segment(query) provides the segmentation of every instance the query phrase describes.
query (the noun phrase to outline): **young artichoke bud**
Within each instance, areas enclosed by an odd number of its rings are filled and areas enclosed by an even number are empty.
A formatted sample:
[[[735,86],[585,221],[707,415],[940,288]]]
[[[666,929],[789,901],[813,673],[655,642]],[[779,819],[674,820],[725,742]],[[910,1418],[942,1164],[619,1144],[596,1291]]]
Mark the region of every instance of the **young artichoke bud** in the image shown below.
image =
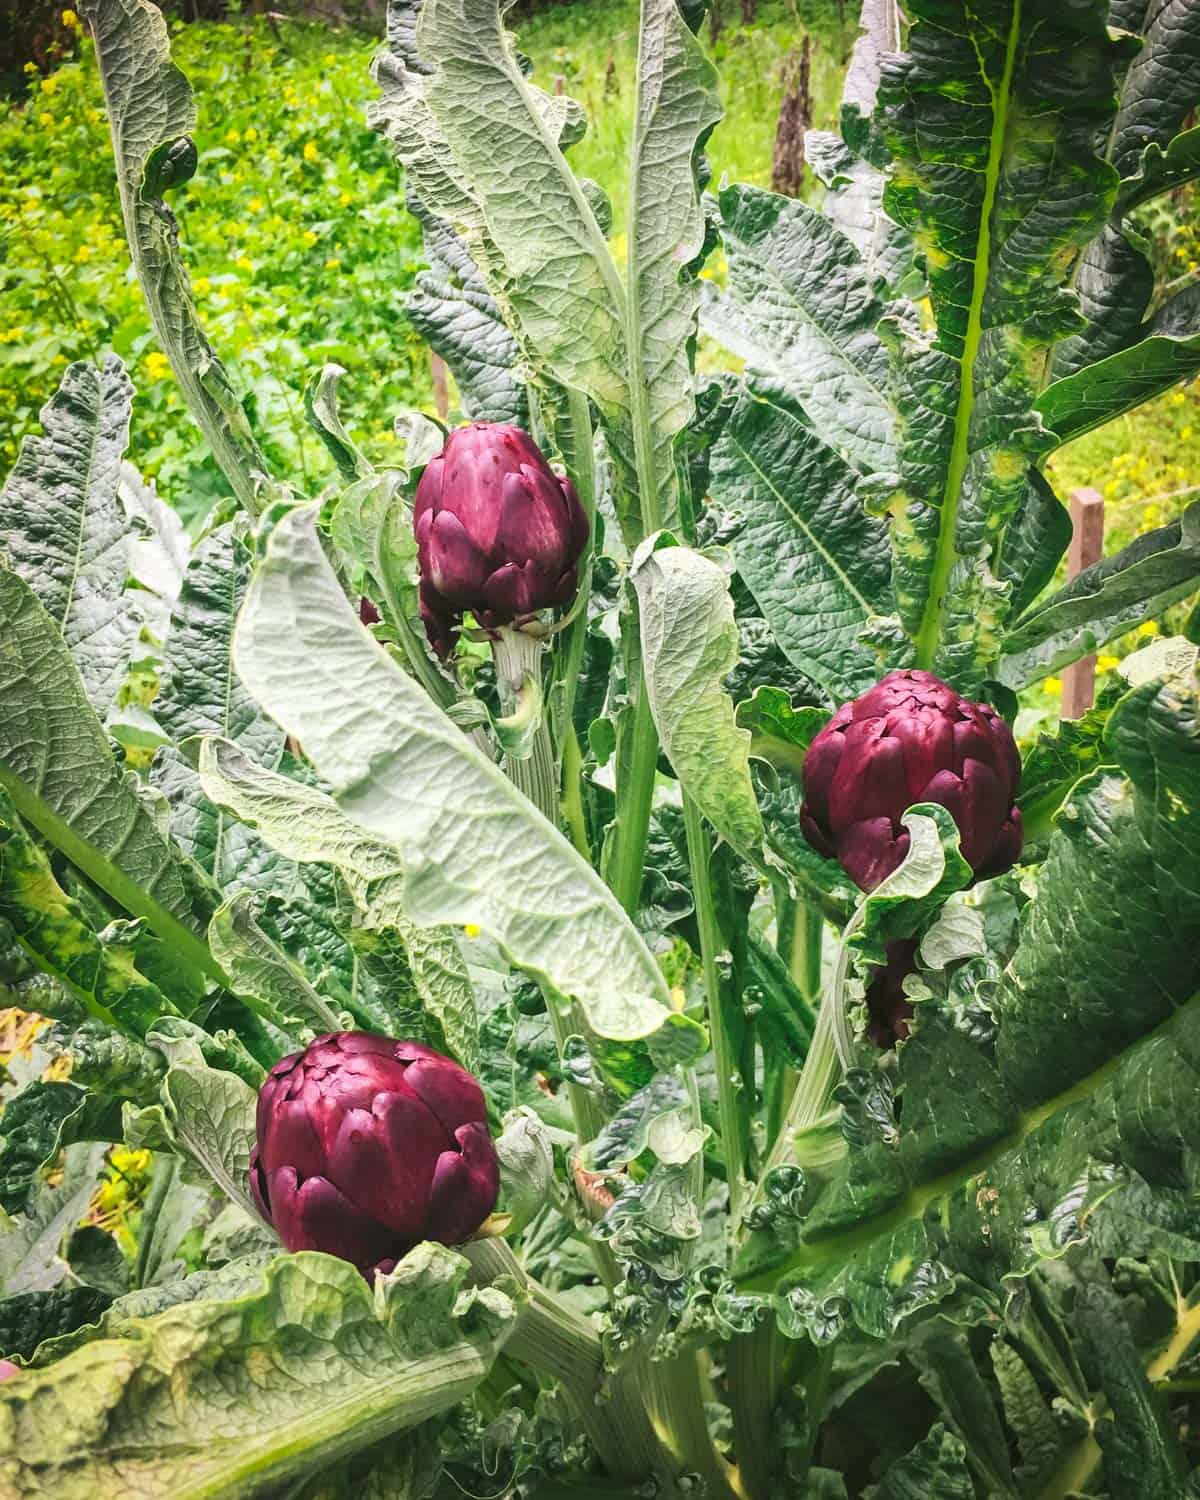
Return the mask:
[[[577,586],[577,565],[589,535],[588,521],[571,481],[557,477],[529,434],[514,426],[476,421],[451,433],[441,454],[429,462],[416,489],[414,527],[418,548],[421,614],[431,644],[442,658],[452,649],[463,611],[469,610],[482,628],[489,630],[525,621],[541,610],[571,602]]]
[[[415,1244],[428,1239],[451,1245],[465,1241],[493,1211],[499,1188],[499,1162],[487,1127],[485,1098],[477,1081],[454,1061],[419,1043],[356,1032],[318,1036],[305,1050],[278,1061],[261,1087],[249,1174],[252,1193],[262,1215],[273,1225],[288,1250],[320,1250],[351,1262],[366,1276],[389,1271]]]
[[[906,808],[923,801],[945,806],[959,828],[961,852],[978,878],[1000,874],[1017,861],[1023,842],[1021,815],[1014,802],[1020,779],[1020,759],[1010,728],[991,706],[966,700],[930,672],[915,670],[894,671],[856,700],[843,705],[810,745],[803,764],[804,801],[800,823],[807,841],[824,856],[835,858],[860,888],[870,892],[904,860],[910,837],[899,821]]]

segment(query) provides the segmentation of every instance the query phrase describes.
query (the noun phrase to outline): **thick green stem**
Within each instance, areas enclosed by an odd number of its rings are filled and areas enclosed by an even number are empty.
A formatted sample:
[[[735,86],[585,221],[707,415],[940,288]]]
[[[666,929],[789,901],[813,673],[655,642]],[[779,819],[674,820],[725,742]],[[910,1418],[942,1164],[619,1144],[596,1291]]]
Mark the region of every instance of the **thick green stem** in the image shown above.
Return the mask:
[[[727,1395],[732,1413],[737,1467],[748,1500],[772,1500],[777,1491],[772,1485],[773,1459],[780,1453],[773,1427],[773,1413],[779,1394],[780,1373],[779,1336],[773,1316],[752,1332],[732,1338],[727,1349]]]
[[[582,1426],[610,1474],[631,1483],[654,1476],[665,1482],[668,1495],[673,1489],[675,1462],[656,1429],[637,1381],[624,1371],[607,1377],[600,1342],[592,1326],[527,1275],[504,1241],[487,1238],[460,1247],[471,1264],[477,1284],[489,1284],[505,1277],[514,1281],[525,1295],[517,1325],[506,1346],[507,1354],[560,1382],[577,1410]]]
[[[497,633],[492,649],[502,707],[507,714],[516,707],[521,694],[529,688],[540,693],[543,641],[512,627],[502,627]],[[558,824],[557,782],[548,725],[540,703],[537,708],[538,724],[533,734],[529,756],[506,756],[503,765],[504,772],[554,827]]]
[[[658,737],[639,664],[632,721],[618,749],[616,772],[617,806],[610,852],[605,872],[608,883],[624,909],[632,916],[636,911],[641,891],[658,753]]]
[[[153,1269],[152,1259],[155,1248],[157,1227],[179,1167],[179,1157],[166,1153],[156,1153],[154,1160],[149,1191],[142,1211],[138,1232],[138,1250],[132,1278],[132,1285],[135,1290],[144,1287]]]
[[[716,1067],[719,1119],[727,1170],[730,1202],[730,1235],[736,1234],[741,1221],[745,1183],[744,1175],[747,1147],[741,1097],[741,1081],[733,1038],[729,1034],[722,1004],[718,957],[724,946],[716,915],[709,877],[710,844],[701,813],[692,799],[685,794],[683,803],[687,845],[708,1007],[709,1024]]]
[[[820,909],[805,901],[797,901],[789,951],[785,956],[791,975],[802,995],[815,1012],[820,1000],[824,919]]]
[[[765,1195],[765,1185],[770,1173],[790,1160],[798,1132],[819,1124],[829,1107],[830,1096],[840,1074],[840,1067],[834,1036],[834,1025],[831,1005],[828,996],[819,1011],[811,1046],[782,1126],[766,1160],[749,1209],[751,1214]]]
[[[658,1414],[660,1429],[674,1456],[676,1472],[699,1475],[704,1483],[704,1500],[744,1500],[737,1472],[728,1465],[715,1447],[708,1425],[698,1354],[689,1350],[670,1360],[649,1363],[645,1368],[649,1399]]]

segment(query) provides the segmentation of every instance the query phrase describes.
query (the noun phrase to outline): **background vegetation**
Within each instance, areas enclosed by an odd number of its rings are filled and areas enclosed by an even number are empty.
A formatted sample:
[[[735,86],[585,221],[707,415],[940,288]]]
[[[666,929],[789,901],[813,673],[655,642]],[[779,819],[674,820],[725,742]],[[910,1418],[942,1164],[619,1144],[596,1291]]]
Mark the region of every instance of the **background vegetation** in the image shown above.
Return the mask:
[[[379,457],[388,448],[395,411],[431,402],[427,357],[404,315],[404,297],[422,263],[420,239],[388,152],[363,119],[374,88],[367,69],[376,44],[358,7],[359,25],[338,27],[248,14],[222,22],[176,20],[176,52],[201,101],[197,177],[173,198],[200,310],[216,346],[250,392],[254,418],[280,468],[313,487],[327,475],[327,459],[305,426],[300,396],[309,373],[331,358],[348,367],[342,401],[368,451]],[[194,527],[223,493],[219,477],[185,411],[163,354],[156,348],[123,243],[112,164],[91,51],[69,9],[57,12],[54,46],[26,65],[23,86],[0,122],[0,462],[6,469],[69,361],[112,347],[132,366],[138,388],[131,456]],[[786,77],[804,33],[810,36],[812,124],[832,126],[857,10],[836,0],[759,0],[746,24],[741,0],[721,0],[722,25],[710,43],[722,75],[726,116],[710,142],[713,176],[769,184],[772,149]],[[619,184],[631,123],[637,0],[571,0],[539,7],[520,21],[521,42],[547,87],[558,80],[586,106],[592,128],[575,150],[576,168],[610,189],[617,235],[625,214]],[[1196,382],[1057,453],[1050,472],[1058,490],[1093,484],[1109,501],[1109,539],[1114,547],[1171,518],[1200,486],[1200,383]],[[1186,188],[1144,224],[1160,265],[1180,286],[1200,273],[1200,198]],[[801,191],[811,197],[821,190],[809,175]]]

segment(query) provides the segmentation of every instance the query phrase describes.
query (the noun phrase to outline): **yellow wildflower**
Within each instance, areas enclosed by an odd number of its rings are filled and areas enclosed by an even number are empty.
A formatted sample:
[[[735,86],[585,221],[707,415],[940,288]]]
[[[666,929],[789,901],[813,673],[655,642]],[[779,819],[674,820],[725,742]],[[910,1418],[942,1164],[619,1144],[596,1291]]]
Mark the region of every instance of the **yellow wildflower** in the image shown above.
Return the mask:
[[[254,262],[248,257],[243,255],[239,257],[235,263],[238,269],[244,272],[252,272],[254,269]]]
[[[1187,441],[1191,439],[1193,435],[1194,429],[1190,423],[1181,429],[1179,436],[1181,441]]]
[[[305,144],[303,151],[304,160],[310,163],[315,163],[319,158],[320,153],[318,148],[314,142],[310,141]]]
[[[91,245],[85,243],[80,245],[76,250],[73,257],[75,262],[79,264],[85,263],[91,259],[93,253]]]
[[[1117,656],[1109,654],[1103,654],[1098,656],[1096,665],[1098,670],[1102,673],[1106,673],[1116,668],[1119,664],[1120,660]]]
[[[55,118],[53,114],[47,111],[41,111],[38,116],[38,123],[45,128],[51,127],[55,122]]]
[[[225,136],[225,143],[232,146],[239,144],[241,137],[239,132],[235,129],[230,129]]]
[[[464,934],[470,938],[475,938],[479,937],[481,933],[481,929],[479,925],[474,923],[466,923],[463,928]]]
[[[146,358],[146,367],[149,377],[153,380],[163,379],[170,371],[170,363],[167,357],[160,351],[151,351]]]
[[[1142,622],[1138,627],[1137,632],[1139,636],[1153,637],[1159,635],[1159,626],[1156,621],[1152,620]]]
[[[302,236],[302,240],[306,247],[310,248],[317,243],[318,237],[314,231],[310,230],[305,230]]]
[[[80,21],[78,16],[74,10],[70,9],[64,9],[61,14],[61,22],[63,26],[69,29],[77,29],[80,25]]]
[[[243,134],[244,141],[248,143],[254,143],[258,138],[258,133],[255,127],[251,126],[246,129]]]
[[[338,200],[340,208],[346,208],[352,203],[353,199],[350,193],[343,191],[340,195]]]
[[[208,277],[202,276],[196,278],[192,285],[195,294],[202,297],[207,296],[211,291],[211,281]]]
[[[41,92],[44,94],[53,94],[58,89],[59,81],[56,75],[51,74],[43,79],[41,85]]]
[[[341,262],[339,258],[335,257],[330,257],[325,261],[324,268],[328,271],[337,271],[341,266]]]
[[[248,200],[247,208],[253,213],[258,213],[262,212],[265,206],[265,201],[260,197],[256,196]]]
[[[1043,683],[1043,687],[1047,693],[1052,696],[1060,696],[1062,691],[1062,683],[1060,678],[1051,676],[1046,678]]]

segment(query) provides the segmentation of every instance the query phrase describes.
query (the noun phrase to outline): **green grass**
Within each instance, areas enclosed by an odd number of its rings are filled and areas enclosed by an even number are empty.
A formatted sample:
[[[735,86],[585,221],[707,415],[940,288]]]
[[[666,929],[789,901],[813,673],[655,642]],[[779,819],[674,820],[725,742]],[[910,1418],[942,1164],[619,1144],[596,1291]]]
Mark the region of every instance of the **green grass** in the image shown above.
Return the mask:
[[[420,231],[406,211],[398,175],[382,138],[365,128],[364,110],[375,89],[367,73],[374,43],[319,27],[262,23],[184,26],[174,36],[175,57],[193,82],[200,110],[197,177],[172,199],[198,308],[214,345],[252,396],[256,419],[279,473],[309,489],[329,472],[325,456],[304,422],[300,396],[308,374],[330,359],[347,366],[343,397],[370,449],[387,449],[394,412],[427,396],[426,357],[403,314],[403,297],[421,263]],[[0,306],[0,467],[7,467],[68,362],[112,348],[127,360],[137,388],[130,456],[193,521],[226,489],[185,409],[128,268],[102,100],[89,44],[81,44],[79,60],[32,84],[28,104],[0,121]]]
[[[731,180],[770,186],[772,150],[780,105],[783,64],[807,29],[811,37],[810,81],[814,128],[836,129],[844,68],[856,33],[853,4],[844,23],[834,1],[761,0],[755,25],[746,28],[732,20],[736,7],[725,1],[729,21],[709,50],[719,70],[724,118],[712,133],[707,150],[715,186],[725,174]],[[549,88],[561,76],[565,89],[584,104],[590,123],[587,135],[569,153],[575,172],[599,181],[612,198],[615,234],[624,230],[626,165],[631,140],[637,40],[638,0],[578,0],[573,4],[549,8],[517,27],[521,49],[533,60],[537,81]],[[707,23],[700,33],[706,44],[711,40]]]

